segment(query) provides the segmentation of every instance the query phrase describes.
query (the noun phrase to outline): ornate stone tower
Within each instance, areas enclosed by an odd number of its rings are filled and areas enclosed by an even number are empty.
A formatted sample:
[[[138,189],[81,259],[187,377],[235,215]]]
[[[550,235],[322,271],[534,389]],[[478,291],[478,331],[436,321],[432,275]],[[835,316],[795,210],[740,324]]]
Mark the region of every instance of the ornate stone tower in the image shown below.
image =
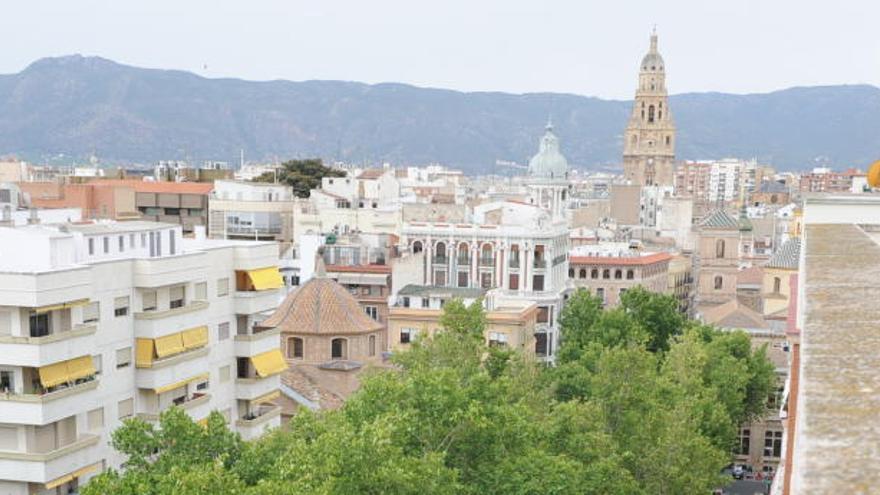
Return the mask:
[[[656,31],[651,34],[649,51],[642,59],[639,76],[639,84],[635,97],[632,113],[625,132],[623,161],[625,177],[635,184],[650,185],[672,186],[674,179],[674,161],[675,129],[668,103],[668,96],[665,84],[665,67],[663,59],[657,50],[657,36]]]

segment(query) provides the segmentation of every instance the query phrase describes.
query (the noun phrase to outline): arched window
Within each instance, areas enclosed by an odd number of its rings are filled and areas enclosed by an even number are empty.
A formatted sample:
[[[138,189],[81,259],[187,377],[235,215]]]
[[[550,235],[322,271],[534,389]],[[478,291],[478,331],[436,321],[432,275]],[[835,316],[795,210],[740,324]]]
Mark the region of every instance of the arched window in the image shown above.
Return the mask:
[[[469,248],[467,243],[461,243],[458,247],[458,265],[467,265],[469,262]]]
[[[776,294],[780,293],[781,289],[781,278],[779,277],[774,277],[773,286],[773,293],[777,293]]]
[[[654,122],[655,114],[655,107],[651,104],[648,109],[648,120],[649,124]]]
[[[614,278],[617,279],[622,279],[623,275],[623,274],[621,269],[617,269],[616,271],[615,269]]]
[[[375,356],[376,352],[376,339],[375,335],[370,335],[368,338],[368,352],[369,356]]]
[[[290,359],[302,359],[304,355],[303,352],[303,339],[298,337],[292,337],[287,340],[287,357]]]
[[[347,359],[347,340],[343,338],[336,338],[331,340],[331,359]]]
[[[725,241],[722,239],[718,239],[716,242],[716,257],[719,258],[723,258],[725,255]]]
[[[602,278],[605,279],[609,279],[611,278],[610,271],[609,269],[604,269],[602,273]]]
[[[575,271],[574,268],[569,268],[568,274],[569,278],[574,278]]]
[[[628,269],[626,273],[626,278],[627,280],[631,280],[634,279],[634,270],[630,269]]]
[[[414,241],[412,245],[412,252],[415,253],[419,253],[423,251],[423,246],[421,241]]]
[[[717,290],[721,290],[723,287],[723,278],[719,275],[714,278],[714,289]]]
[[[665,141],[665,143],[668,147],[671,143],[671,138],[670,136],[666,136]]]
[[[594,279],[598,279],[599,277],[599,273],[598,269],[594,268],[591,271],[591,278]]]
[[[484,244],[481,248],[480,264],[484,266],[490,266],[494,265],[494,260],[493,249],[492,245],[488,244]]]
[[[585,279],[587,276],[587,271],[585,268],[581,268],[579,272],[579,278],[581,279]]]
[[[435,247],[435,255],[439,262],[445,262],[446,254],[446,245],[442,242],[438,242]]]

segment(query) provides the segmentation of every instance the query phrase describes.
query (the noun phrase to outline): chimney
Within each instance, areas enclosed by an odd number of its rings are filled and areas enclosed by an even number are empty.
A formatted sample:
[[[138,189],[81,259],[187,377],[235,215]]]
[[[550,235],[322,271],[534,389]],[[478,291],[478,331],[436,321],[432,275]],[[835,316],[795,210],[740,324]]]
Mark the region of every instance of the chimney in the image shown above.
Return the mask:
[[[29,211],[29,216],[27,222],[29,225],[38,224],[40,223],[40,219],[38,215],[37,210],[36,208],[30,208]]]

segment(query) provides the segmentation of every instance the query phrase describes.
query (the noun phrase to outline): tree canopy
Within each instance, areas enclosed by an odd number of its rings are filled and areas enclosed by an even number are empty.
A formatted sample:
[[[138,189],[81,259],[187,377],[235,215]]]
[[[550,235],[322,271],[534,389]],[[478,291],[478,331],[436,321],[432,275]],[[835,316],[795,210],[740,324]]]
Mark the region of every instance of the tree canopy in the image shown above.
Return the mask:
[[[295,195],[302,198],[307,198],[311,190],[320,186],[323,177],[344,177],[346,172],[325,166],[320,158],[296,159],[284,162],[276,172],[265,172],[251,181],[268,183],[277,182],[291,186]]]
[[[753,351],[747,335],[740,332],[725,333],[666,314],[667,301],[634,296],[617,309],[605,310],[584,291],[572,296],[560,319],[564,335],[557,367],[545,367],[520,351],[487,347],[479,331],[486,325],[481,303],[447,302],[441,322],[445,330],[413,343],[409,350],[394,354],[395,369],[372,372],[363,381],[361,389],[338,410],[299,413],[287,428],[272,431],[257,441],[244,442],[226,429],[222,415],[212,414],[205,429],[191,422],[183,411],[173,408],[161,415],[158,428],[133,418],[113,433],[113,446],[127,457],[127,470],[103,472],[85,487],[83,495],[188,494],[447,494],[705,494],[724,483],[719,470],[730,461],[732,442],[740,422],[762,411],[772,386],[772,369],[762,350]]]

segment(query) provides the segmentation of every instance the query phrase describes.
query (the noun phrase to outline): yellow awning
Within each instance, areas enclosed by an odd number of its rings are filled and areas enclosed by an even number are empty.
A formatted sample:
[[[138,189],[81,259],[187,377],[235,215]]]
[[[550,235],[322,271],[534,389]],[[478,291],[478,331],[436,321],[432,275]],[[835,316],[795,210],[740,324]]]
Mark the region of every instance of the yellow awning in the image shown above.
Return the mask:
[[[176,333],[164,336],[155,339],[155,348],[157,357],[162,358],[183,352],[185,350],[182,338],[181,333]]]
[[[156,388],[154,390],[155,393],[158,394],[164,393],[186,385],[189,383],[196,381],[205,380],[209,378],[209,373],[205,373],[183,380],[167,385]]]
[[[40,367],[38,370],[41,384],[46,388],[53,387],[68,381],[68,372],[67,361],[56,363]]]
[[[67,361],[68,375],[68,380],[71,381],[95,375],[96,373],[92,356],[88,355]]]
[[[270,267],[247,271],[248,276],[255,290],[260,290],[277,289],[283,286],[283,281],[278,267]]]
[[[79,469],[69,474],[60,477],[46,483],[44,487],[48,490],[53,489],[74,479],[79,478],[87,474],[97,471],[102,467],[102,462],[97,462],[99,463],[92,464]]]
[[[251,357],[251,361],[253,364],[259,377],[266,377],[280,373],[287,369],[287,365],[284,359],[280,349],[274,349]]]
[[[184,348],[188,350],[203,347],[208,344],[208,330],[207,325],[186,330],[182,332],[182,339]]]
[[[280,390],[275,390],[268,393],[262,395],[256,398],[251,400],[251,404],[259,404],[271,401],[276,399],[280,397]]]
[[[40,307],[34,308],[34,311],[38,313],[43,313],[72,307],[85,305],[89,303],[89,299],[85,298],[65,303],[49,305]]]
[[[136,338],[136,367],[141,368],[151,368],[154,358],[155,348],[153,339],[140,338]]]

